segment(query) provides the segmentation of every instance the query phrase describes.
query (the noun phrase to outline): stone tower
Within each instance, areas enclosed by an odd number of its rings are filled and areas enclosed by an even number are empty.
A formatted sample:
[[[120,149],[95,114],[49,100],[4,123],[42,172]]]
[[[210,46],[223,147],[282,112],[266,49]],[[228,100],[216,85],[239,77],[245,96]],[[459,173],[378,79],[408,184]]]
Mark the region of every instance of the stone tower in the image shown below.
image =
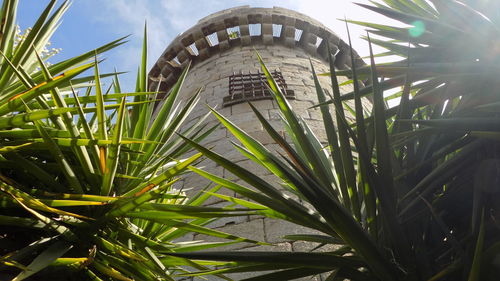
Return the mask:
[[[191,61],[191,69],[183,86],[182,95],[187,99],[202,87],[200,102],[188,121],[195,122],[208,111],[206,104],[213,107],[266,146],[274,146],[273,141],[265,132],[250,108],[246,101],[250,100],[269,121],[279,130],[283,131],[279,118],[277,106],[266,91],[256,54],[258,52],[279,83],[285,90],[296,113],[305,119],[321,141],[326,139],[320,112],[316,109],[310,109],[317,101],[310,65],[310,58],[317,73],[328,72],[327,51],[327,43],[336,58],[335,64],[338,69],[346,69],[351,67],[349,46],[330,30],[319,22],[305,15],[283,8],[253,8],[242,6],[221,11],[201,19],[197,24],[175,38],[155,64],[149,74],[150,90],[155,91],[159,85],[160,91],[167,92],[175,82],[184,67]],[[229,233],[267,242],[276,243],[275,250],[301,251],[308,250],[308,245],[297,242],[292,244],[283,241],[280,237],[287,234],[303,233],[307,231],[285,223],[256,217],[241,217],[221,220],[212,226]],[[205,145],[251,171],[272,181],[276,180],[239,153],[230,143],[230,135],[225,128],[220,128],[204,141]],[[184,189],[195,189],[204,187],[208,182],[194,174],[183,181]],[[210,161],[204,161],[204,170],[226,177],[232,178],[223,168]],[[329,77],[320,77],[322,86],[330,92],[331,86]],[[194,240],[214,240],[196,234]],[[214,197],[208,204],[222,204]],[[356,64],[364,64],[355,52]],[[348,87],[342,87],[344,93],[352,90]],[[253,245],[235,245],[231,247],[249,247]],[[232,192],[220,190],[222,192],[234,196]],[[217,120],[213,118],[209,122],[214,125]]]

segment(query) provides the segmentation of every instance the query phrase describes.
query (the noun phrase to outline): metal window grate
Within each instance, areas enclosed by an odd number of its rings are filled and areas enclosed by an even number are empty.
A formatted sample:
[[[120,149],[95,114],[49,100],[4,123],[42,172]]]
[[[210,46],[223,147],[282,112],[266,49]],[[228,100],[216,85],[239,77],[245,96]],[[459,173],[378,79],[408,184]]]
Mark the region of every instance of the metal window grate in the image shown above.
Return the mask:
[[[267,80],[264,73],[259,72],[244,74],[242,72],[238,73],[234,73],[229,78],[229,95],[223,98],[223,105],[224,107],[248,101],[267,99],[272,99]],[[294,99],[295,95],[293,91],[287,89],[287,85],[281,72],[277,71],[273,71],[271,74],[280,88],[285,94],[287,98]]]

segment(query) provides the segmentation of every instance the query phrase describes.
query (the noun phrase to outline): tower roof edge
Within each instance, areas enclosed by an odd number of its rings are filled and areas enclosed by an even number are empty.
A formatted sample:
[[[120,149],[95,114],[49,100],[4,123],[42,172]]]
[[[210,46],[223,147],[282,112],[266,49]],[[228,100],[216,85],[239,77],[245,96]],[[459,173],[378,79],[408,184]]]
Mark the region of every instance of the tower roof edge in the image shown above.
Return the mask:
[[[336,67],[340,69],[351,67],[350,52],[348,45],[343,41],[331,30],[318,21],[301,13],[281,7],[265,8],[257,8],[246,5],[226,9],[207,16],[199,20],[197,24],[176,37],[164,51],[149,73],[150,90],[155,90],[159,82],[163,86],[161,90],[167,90],[173,84],[183,68],[187,66],[190,62],[194,65],[213,56],[237,46],[260,45],[282,45],[289,48],[300,48],[304,50],[310,55],[324,60],[328,59],[328,48],[336,56]],[[365,64],[354,50],[355,64],[360,65]]]

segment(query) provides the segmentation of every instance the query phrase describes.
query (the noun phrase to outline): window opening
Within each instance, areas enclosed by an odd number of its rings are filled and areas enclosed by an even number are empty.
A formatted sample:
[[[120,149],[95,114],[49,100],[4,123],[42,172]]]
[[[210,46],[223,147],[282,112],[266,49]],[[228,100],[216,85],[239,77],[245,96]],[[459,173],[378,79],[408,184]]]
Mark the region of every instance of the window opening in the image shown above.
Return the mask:
[[[295,41],[300,41],[303,31],[304,30],[298,29],[296,29],[295,32]]]
[[[189,44],[188,51],[191,55],[198,56],[199,54],[199,52],[195,44],[196,43],[192,43],[190,46]]]
[[[210,48],[211,47],[218,45],[219,43],[217,35],[217,33],[215,32],[211,34],[206,36],[206,39],[209,44]]]
[[[280,24],[274,24],[272,25],[273,31],[273,36],[276,37],[280,37],[281,35],[282,29],[282,25]]]
[[[239,26],[234,26],[236,27],[231,27],[226,29],[228,34],[229,39],[231,40],[239,38],[241,33],[240,34],[240,30]]]
[[[315,43],[316,47],[319,47],[321,43],[323,40],[323,38],[317,37],[316,44]]]
[[[261,24],[249,24],[249,28],[250,36],[257,36],[261,35]]]

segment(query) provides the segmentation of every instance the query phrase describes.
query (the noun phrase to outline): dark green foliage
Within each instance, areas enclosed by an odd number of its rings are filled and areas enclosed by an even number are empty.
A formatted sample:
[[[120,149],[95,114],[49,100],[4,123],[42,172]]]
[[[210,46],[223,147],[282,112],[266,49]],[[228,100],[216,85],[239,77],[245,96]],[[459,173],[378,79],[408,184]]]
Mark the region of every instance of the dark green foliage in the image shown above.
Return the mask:
[[[466,1],[471,7],[455,1],[383,0],[363,7],[412,26],[407,28],[387,26],[355,21],[369,29],[368,44],[378,44],[388,49],[387,54],[398,54],[400,61],[377,65],[371,53],[369,66],[338,72],[331,68],[333,100],[327,100],[321,85],[316,84],[329,147],[326,151],[304,121],[296,115],[270,75],[268,79],[293,144],[289,144],[255,111],[264,127],[284,151],[285,155],[274,155],[222,116],[215,114],[244,146],[237,148],[258,164],[272,172],[288,191],[297,194],[297,198],[286,197],[275,187],[245,170],[200,146],[192,144],[201,152],[255,188],[258,192],[201,171],[195,171],[249,198],[266,207],[260,214],[285,220],[317,230],[323,235],[300,235],[287,237],[294,240],[315,241],[337,246],[338,250],[328,252],[325,263],[317,262],[318,253],[291,253],[282,260],[269,251],[256,254],[219,252],[181,255],[187,257],[237,262],[238,268],[221,269],[211,272],[238,272],[275,269],[279,271],[263,276],[258,280],[286,280],[330,271],[328,280],[484,280],[498,280],[500,192],[499,184],[500,150],[500,133],[498,117],[500,105],[499,62],[500,27],[496,4],[491,1]],[[371,78],[372,84],[340,97],[336,75],[346,75],[361,79]],[[343,101],[356,99],[356,124],[349,124],[344,115]],[[369,97],[373,102],[373,113],[363,115],[359,104],[361,97]],[[383,92],[393,88],[400,90],[388,97]],[[243,206],[255,205],[249,201],[237,200]],[[299,199],[309,203],[306,208],[301,206]],[[363,265],[347,262],[353,258]],[[333,117],[332,105],[336,112]]]
[[[28,278],[35,280],[172,280],[178,274],[188,272],[186,266],[200,270],[206,270],[205,263],[170,257],[165,254],[205,249],[242,241],[253,243],[260,243],[203,227],[218,217],[253,214],[248,209],[220,208],[205,208],[200,206],[212,195],[201,193],[188,199],[181,190],[174,189],[174,184],[190,165],[195,165],[202,154],[185,155],[190,149],[176,133],[198,101],[197,95],[187,101],[179,102],[178,95],[188,69],[187,67],[174,88],[170,91],[166,102],[155,107],[157,92],[148,92],[146,69],[146,38],[139,72],[136,93],[122,93],[117,73],[99,74],[97,55],[124,43],[124,37],[80,56],[47,66],[45,62],[47,58],[39,55],[58,25],[62,15],[69,6],[68,0],[56,8],[56,1],[51,1],[29,33],[16,47],[13,43],[17,0],[4,0],[2,4],[1,16],[0,59],[0,280],[22,280]],[[189,232],[196,232],[229,239],[224,243],[178,243],[172,242]],[[201,140],[215,129],[199,126],[201,122],[190,127],[183,126],[182,133],[191,138]],[[104,89],[101,79],[112,77],[112,88]],[[94,70],[94,75],[76,78],[82,71]],[[221,187],[212,187],[209,191],[213,193]]]

